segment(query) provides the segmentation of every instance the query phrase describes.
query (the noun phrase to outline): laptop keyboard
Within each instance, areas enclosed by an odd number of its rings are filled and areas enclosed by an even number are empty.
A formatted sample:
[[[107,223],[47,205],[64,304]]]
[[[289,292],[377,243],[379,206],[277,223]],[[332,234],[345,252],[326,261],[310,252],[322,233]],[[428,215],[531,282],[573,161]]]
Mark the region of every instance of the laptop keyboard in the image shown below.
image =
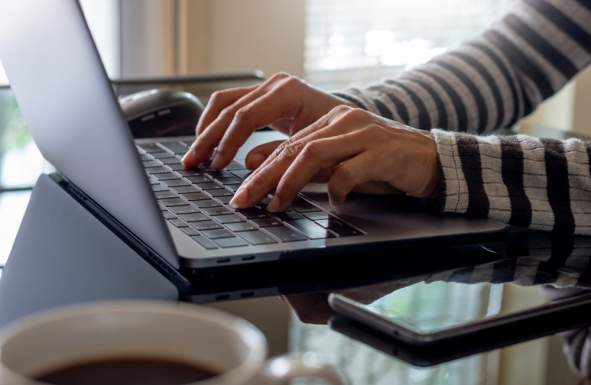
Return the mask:
[[[362,232],[326,211],[297,196],[289,211],[281,213],[270,213],[261,205],[246,209],[233,209],[228,203],[250,171],[234,161],[223,170],[212,170],[206,162],[196,169],[185,170],[180,161],[188,149],[189,144],[181,141],[169,142],[138,144],[138,150],[145,170],[165,220],[181,230],[206,249],[232,248],[253,245],[266,245],[299,241],[340,237],[361,236]]]

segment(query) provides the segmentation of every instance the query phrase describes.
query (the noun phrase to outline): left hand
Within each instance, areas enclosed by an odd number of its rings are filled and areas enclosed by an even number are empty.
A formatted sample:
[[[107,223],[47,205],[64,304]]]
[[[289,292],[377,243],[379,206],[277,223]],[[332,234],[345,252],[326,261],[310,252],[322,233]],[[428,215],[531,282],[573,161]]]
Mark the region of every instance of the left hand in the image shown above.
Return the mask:
[[[267,158],[243,183],[229,204],[239,208],[251,207],[275,190],[274,195],[268,206],[268,210],[273,212],[286,210],[297,194],[307,183],[321,175],[328,181],[328,189],[331,205],[335,206],[343,203],[349,193],[357,186],[371,182],[384,182],[408,195],[419,198],[433,197],[440,179],[436,143],[429,132],[415,129],[396,122],[387,120],[363,110],[345,106],[339,106],[279,145]]]

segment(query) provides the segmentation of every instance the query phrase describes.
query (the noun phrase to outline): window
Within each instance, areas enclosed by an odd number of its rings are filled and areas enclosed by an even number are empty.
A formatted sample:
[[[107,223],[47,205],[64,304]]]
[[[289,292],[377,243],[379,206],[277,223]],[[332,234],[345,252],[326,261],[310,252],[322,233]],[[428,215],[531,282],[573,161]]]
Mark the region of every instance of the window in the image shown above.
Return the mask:
[[[307,0],[305,62],[305,69],[308,80],[315,85],[333,88],[340,88],[355,84],[366,84],[397,73],[422,63],[472,37],[476,36],[508,10],[514,0],[363,0]]]

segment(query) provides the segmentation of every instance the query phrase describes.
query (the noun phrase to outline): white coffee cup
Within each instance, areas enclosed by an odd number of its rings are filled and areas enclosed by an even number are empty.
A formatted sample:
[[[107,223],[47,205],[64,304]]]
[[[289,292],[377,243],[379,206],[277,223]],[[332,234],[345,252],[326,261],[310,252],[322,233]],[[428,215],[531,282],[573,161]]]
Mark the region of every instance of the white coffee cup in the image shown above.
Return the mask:
[[[81,362],[113,357],[165,357],[212,368],[221,375],[189,385],[269,385],[280,384],[297,377],[317,377],[332,385],[343,385],[346,381],[333,367],[305,357],[280,357],[266,361],[267,345],[263,334],[249,322],[216,310],[200,306],[149,301],[145,302],[107,302],[70,306],[30,317],[17,322],[0,332],[0,385],[42,385],[32,379],[50,370]]]

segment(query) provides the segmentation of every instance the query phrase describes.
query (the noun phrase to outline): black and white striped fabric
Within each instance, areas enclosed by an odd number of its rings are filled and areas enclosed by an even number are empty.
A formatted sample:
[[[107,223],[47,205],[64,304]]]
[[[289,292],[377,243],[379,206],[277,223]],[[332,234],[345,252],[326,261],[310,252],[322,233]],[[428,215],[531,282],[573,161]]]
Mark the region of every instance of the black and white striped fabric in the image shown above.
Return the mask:
[[[338,95],[369,111],[414,127],[431,130],[437,143],[444,181],[440,192],[440,206],[443,211],[478,217],[491,217],[516,226],[552,232],[556,236],[567,234],[591,235],[591,144],[577,139],[561,141],[519,135],[511,136],[486,136],[491,130],[511,126],[547,98],[554,94],[591,61],[591,0],[520,0],[512,11],[481,36],[402,75],[365,89],[351,89]]]

